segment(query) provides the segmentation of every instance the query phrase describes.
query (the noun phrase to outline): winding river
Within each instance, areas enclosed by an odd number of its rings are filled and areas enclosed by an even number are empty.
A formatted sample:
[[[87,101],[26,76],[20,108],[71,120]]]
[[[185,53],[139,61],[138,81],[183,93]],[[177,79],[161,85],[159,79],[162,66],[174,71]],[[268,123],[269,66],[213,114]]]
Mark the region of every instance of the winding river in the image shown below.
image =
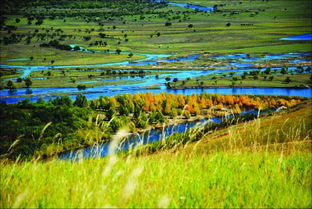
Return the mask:
[[[35,102],[38,98],[42,98],[46,100],[56,97],[56,94],[67,94],[74,100],[77,93],[84,93],[89,100],[97,98],[101,96],[112,96],[120,94],[128,93],[132,94],[149,92],[154,93],[168,92],[168,93],[189,95],[202,93],[204,92],[216,94],[234,94],[263,95],[278,95],[293,96],[312,97],[312,89],[280,88],[225,88],[193,89],[177,90],[167,89],[164,84],[165,77],[173,77],[182,80],[189,78],[194,78],[205,75],[217,74],[227,72],[233,72],[240,73],[247,71],[260,70],[252,67],[259,61],[281,60],[286,60],[291,63],[311,62],[311,60],[307,60],[303,57],[310,53],[287,53],[283,54],[267,55],[260,57],[250,57],[248,54],[240,54],[231,54],[219,56],[213,56],[209,58],[220,60],[226,60],[227,64],[218,67],[214,70],[206,70],[205,67],[193,67],[193,70],[162,70],[163,74],[158,77],[147,75],[143,77],[124,77],[111,79],[105,81],[116,81],[120,80],[127,81],[137,81],[140,83],[128,84],[99,86],[80,91],[76,88],[43,88],[19,89],[12,91],[5,89],[0,91],[0,101],[4,101],[8,103],[16,103],[27,98]],[[134,54],[143,55],[147,58],[131,62],[127,61],[123,62],[99,64],[56,66],[30,66],[0,65],[1,68],[17,68],[22,74],[21,78],[26,78],[34,71],[38,71],[65,68],[92,67],[114,66],[120,66],[129,65],[133,66],[142,65],[157,65],[163,62],[184,62],[196,60],[201,54],[196,54],[184,57],[169,59],[173,55],[163,54],[154,54],[132,53]],[[223,119],[216,117],[208,120],[181,123],[181,124],[167,126],[162,129],[153,129],[142,134],[131,134],[125,142],[121,144],[119,150],[128,150],[132,147],[149,143],[160,140],[176,132],[184,132],[188,129],[200,124],[204,124],[213,122],[218,123]],[[108,155],[109,142],[101,145],[91,147],[78,151],[65,153],[60,155],[60,159],[76,159],[80,157],[85,158],[102,157]],[[206,12],[214,11],[214,7],[205,7],[194,5],[177,3],[160,0],[150,0],[155,2],[168,4]],[[311,40],[311,34],[301,36],[291,37],[280,39],[283,40]],[[81,51],[87,52],[105,53],[100,51],[91,51],[81,48]],[[25,61],[25,59],[12,59],[8,61]],[[280,70],[282,67],[274,67],[273,70]],[[291,67],[287,70],[296,70],[296,67]],[[102,81],[89,81],[92,82],[104,82]],[[76,45],[71,45],[73,49]],[[305,66],[304,70],[308,70]],[[128,52],[121,52],[125,54]],[[150,88],[157,87],[157,89]]]
[[[195,70],[162,70],[162,74],[157,77],[151,75],[132,77],[123,77],[106,80],[107,81],[125,81],[125,84],[100,86],[87,88],[86,90],[81,91],[76,88],[43,88],[19,89],[12,91],[6,89],[0,90],[0,101],[5,101],[8,103],[14,103],[28,98],[32,101],[36,101],[40,96],[44,99],[54,98],[57,95],[65,94],[69,95],[74,99],[76,94],[80,93],[84,93],[88,99],[95,99],[102,95],[110,96],[127,93],[131,94],[148,92],[157,93],[166,92],[176,94],[180,93],[187,95],[205,92],[209,93],[226,94],[239,94],[262,95],[274,95],[295,96],[312,97],[312,89],[278,88],[220,88],[175,90],[167,89],[164,84],[166,77],[177,78],[180,80],[184,80],[188,78],[195,78],[200,76],[216,74],[227,72],[235,72],[238,74],[247,71],[259,70],[260,69],[251,67],[259,61],[264,61],[280,59],[298,63],[307,61],[302,58],[310,53],[287,53],[285,54],[266,55],[262,57],[250,57],[246,54],[234,54],[210,57],[219,60],[227,60],[227,65],[222,67],[218,67],[214,70],[206,70],[199,67]],[[123,65],[156,65],[160,62],[185,62],[197,60],[199,54],[192,55],[185,57],[181,57],[173,59],[168,58],[169,55],[152,55],[148,54],[146,59],[136,61],[135,63],[131,62],[122,62]],[[95,67],[115,65],[120,65],[120,63],[105,63],[107,64],[85,65],[49,66],[20,66],[0,65],[0,67],[15,68],[19,68],[24,77],[28,76],[32,71],[64,68],[91,67]],[[93,80],[88,83],[105,82],[105,80]],[[289,71],[296,70],[296,67],[288,67]],[[281,70],[281,67],[273,67],[272,70]],[[138,83],[126,84],[127,81],[135,81]],[[307,70],[306,66],[303,70]],[[261,71],[265,71],[264,67]]]
[[[189,128],[202,128],[212,123],[220,123],[226,118],[231,118],[235,116],[229,115],[224,117],[214,117],[209,119],[205,119],[180,123],[177,124],[164,126],[163,128],[154,128],[148,131],[141,133],[133,133],[128,135],[128,137],[119,144],[114,151],[115,152],[125,151],[130,150],[135,147],[140,145],[144,145],[158,141],[160,141],[173,134],[174,133],[182,133],[186,132]],[[59,159],[64,160],[79,160],[83,158],[91,158],[104,157],[113,153],[109,153],[111,143],[104,143],[102,144],[85,148],[75,151],[71,151],[63,153],[59,155]],[[239,114],[243,115],[247,114],[258,115],[258,111],[250,110],[248,111],[244,111]]]

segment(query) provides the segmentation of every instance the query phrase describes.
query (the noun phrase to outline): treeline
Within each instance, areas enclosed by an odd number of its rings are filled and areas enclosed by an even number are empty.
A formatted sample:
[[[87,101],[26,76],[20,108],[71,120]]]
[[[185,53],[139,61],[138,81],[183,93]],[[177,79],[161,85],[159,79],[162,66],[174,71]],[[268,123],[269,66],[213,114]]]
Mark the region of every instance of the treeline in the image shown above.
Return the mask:
[[[92,9],[109,8],[113,10],[107,13],[114,14],[114,16],[119,16],[122,14],[142,14],[146,13],[151,10],[156,10],[154,9],[162,8],[166,6],[165,4],[160,4],[152,2],[149,0],[134,0],[130,1],[126,0],[100,0],[96,1],[78,0],[72,1],[74,0],[48,0],[50,1],[42,0],[32,0],[28,1],[24,0],[2,0],[1,3],[1,8],[2,14],[8,14],[21,12],[30,14],[35,12],[31,11],[33,10],[28,11],[24,8],[29,8],[44,7],[49,16],[49,10],[56,9]],[[100,12],[95,13],[100,15]],[[62,15],[59,12],[58,15]],[[70,13],[71,11],[66,12]]]
[[[54,41],[49,41],[51,42],[47,43],[40,44],[40,47],[47,47],[54,48],[62,50],[71,50],[72,48],[68,45],[61,44],[56,40],[52,40]]]
[[[14,104],[0,103],[0,116],[1,120],[0,127],[0,156],[5,157],[15,158],[20,155],[25,158],[35,156],[47,157],[65,151],[101,143],[109,141],[111,137],[118,130],[123,127],[128,127],[132,133],[150,126],[160,126],[167,120],[171,118],[189,118],[196,115],[201,115],[209,118],[219,111],[225,111],[234,113],[238,113],[243,110],[252,109],[258,109],[277,108],[283,106],[290,107],[300,103],[305,99],[297,97],[263,96],[253,96],[213,95],[204,93],[199,95],[194,95],[186,96],[163,93],[155,95],[149,93],[132,95],[128,94],[111,97],[107,97],[103,96],[96,100],[88,101],[85,96],[81,94],[77,96],[75,101],[72,101],[70,97],[66,96],[60,97],[46,101],[42,99],[38,99],[37,103],[31,103],[27,100]]]

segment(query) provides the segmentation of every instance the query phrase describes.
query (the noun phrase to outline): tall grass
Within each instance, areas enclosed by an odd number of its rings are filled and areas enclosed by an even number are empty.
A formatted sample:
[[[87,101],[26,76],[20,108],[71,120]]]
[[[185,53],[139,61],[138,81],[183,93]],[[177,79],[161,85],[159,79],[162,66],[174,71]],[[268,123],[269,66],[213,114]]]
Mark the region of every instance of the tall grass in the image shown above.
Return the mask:
[[[50,208],[77,207],[81,208],[128,207],[183,207],[187,208],[228,207],[245,207],[312,208],[312,193],[311,118],[311,111],[308,107],[292,113],[286,113],[268,118],[259,119],[218,131],[207,136],[195,143],[191,143],[168,150],[163,149],[155,154],[136,157],[130,154],[122,157],[115,155],[113,151],[127,132],[119,132],[114,139],[116,143],[112,143],[110,155],[106,158],[86,159],[76,162],[53,160],[46,162],[35,161],[29,162],[1,162],[0,195],[0,207],[4,208],[39,207]]]
[[[25,208],[42,207],[46,208],[77,207],[81,208],[110,207],[157,207],[165,197],[168,201],[164,207],[281,207],[311,207],[311,155],[299,153],[285,156],[281,154],[265,152],[249,153],[251,152],[231,153],[219,152],[212,155],[203,155],[190,158],[180,154],[174,155],[167,153],[157,156],[124,159],[116,158],[109,172],[104,172],[109,164],[107,159],[86,160],[76,163],[52,161],[47,163],[31,162],[7,165],[2,164],[1,179],[1,208]]]

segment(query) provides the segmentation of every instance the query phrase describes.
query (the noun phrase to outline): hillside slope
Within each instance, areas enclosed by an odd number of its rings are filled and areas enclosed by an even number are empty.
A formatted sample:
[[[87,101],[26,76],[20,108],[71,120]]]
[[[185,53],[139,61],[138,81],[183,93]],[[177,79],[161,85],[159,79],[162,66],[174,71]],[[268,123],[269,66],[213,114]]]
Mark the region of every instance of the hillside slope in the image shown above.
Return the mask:
[[[34,162],[12,163],[2,161],[1,165],[0,192],[0,207],[93,207],[189,207],[289,207],[312,208],[311,192],[312,181],[311,176],[312,167],[311,150],[311,108],[309,103],[291,111],[287,110],[266,118],[259,119],[227,128],[208,135],[198,142],[149,155],[120,157],[116,156],[100,159],[84,160],[79,162],[73,162],[54,160],[47,162]]]

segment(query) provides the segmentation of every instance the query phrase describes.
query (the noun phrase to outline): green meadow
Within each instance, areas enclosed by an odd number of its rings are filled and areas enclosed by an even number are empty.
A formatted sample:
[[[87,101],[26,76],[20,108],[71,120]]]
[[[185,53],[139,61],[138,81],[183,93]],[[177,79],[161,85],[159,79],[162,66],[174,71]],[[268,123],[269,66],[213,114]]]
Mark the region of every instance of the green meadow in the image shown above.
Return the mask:
[[[45,33],[53,36],[46,36],[42,41],[40,37],[32,36],[28,44],[25,38],[22,42],[6,46],[1,45],[1,55],[0,59],[2,64],[37,65],[51,65],[51,60],[55,61],[52,65],[77,64],[92,64],[136,60],[141,59],[142,55],[136,55],[135,53],[170,54],[175,55],[186,55],[207,52],[232,53],[236,52],[257,53],[307,52],[311,50],[310,43],[299,41],[283,41],[278,39],[285,37],[307,33],[311,33],[311,7],[310,0],[286,0],[263,1],[258,0],[254,1],[195,1],[194,3],[202,4],[207,6],[220,5],[217,12],[210,13],[198,12],[172,5],[162,8],[155,9],[144,15],[129,15],[125,14],[120,18],[112,20],[103,19],[99,16],[98,24],[83,16],[91,13],[92,9],[86,10],[75,18],[66,16],[66,5],[56,8],[48,13],[65,14],[65,18],[44,19],[42,25],[27,24],[27,19],[20,15],[8,15],[5,24],[17,26],[17,33],[26,35],[27,34]],[[135,55],[129,59],[127,55],[87,53],[57,50],[38,46],[49,41],[54,38],[59,38],[61,44],[75,44],[93,50],[98,50],[114,52],[119,48],[122,52],[133,53]],[[41,14],[44,9],[43,5],[29,9],[28,14]],[[16,63],[7,61],[7,59],[20,58],[28,58],[33,57],[33,61],[21,62]],[[93,45],[97,41],[104,41],[108,45]],[[1,31],[0,36],[6,36],[8,31]],[[105,38],[99,37],[99,33],[105,33]],[[165,26],[165,22],[170,22],[172,26]],[[75,8],[72,13],[78,13],[79,9]],[[19,23],[15,22],[16,17],[20,19]],[[54,32],[58,29],[63,31],[59,33]]]
[[[263,75],[256,76],[248,75],[224,77],[228,74],[224,74],[217,76],[214,75],[210,76],[202,76],[195,79],[179,81],[170,83],[172,88],[176,89],[183,88],[181,89],[194,88],[198,88],[229,87],[264,87],[287,88],[308,88],[311,86],[312,80],[311,74],[290,74],[284,75],[278,74],[274,76],[274,74],[268,75],[263,74]]]
[[[281,38],[312,33],[312,0],[171,0],[176,3],[185,3],[215,8],[214,12],[205,12],[173,5],[143,0],[2,0],[0,7],[0,208],[312,208],[312,109],[311,90],[312,84],[311,57],[312,49],[311,40],[286,41]],[[235,90],[245,88],[256,89],[247,95],[228,95],[227,91],[235,94]],[[204,90],[225,88],[225,94],[209,94]],[[102,157],[95,157],[90,150],[98,146],[102,148]],[[132,137],[139,140],[139,145],[131,147]],[[271,95],[275,88],[279,88],[280,95]],[[157,59],[158,63],[138,63]],[[198,56],[193,60],[186,60],[191,55]],[[258,95],[258,90],[270,95]],[[77,153],[71,158],[69,153]]]
[[[251,208],[286,208],[290,207],[303,208],[310,208],[312,203],[311,196],[311,110],[308,102],[305,106],[265,118],[260,118],[246,123],[240,124],[208,134],[195,143],[188,143],[184,145],[178,145],[173,148],[159,150],[153,154],[139,154],[135,152],[127,155],[115,155],[102,159],[82,159],[77,162],[54,160],[43,162],[34,159],[30,162],[6,161],[1,161],[1,199],[0,203],[2,208],[73,208],[77,207],[96,208],[128,207],[161,208],[232,208],[236,207]]]

